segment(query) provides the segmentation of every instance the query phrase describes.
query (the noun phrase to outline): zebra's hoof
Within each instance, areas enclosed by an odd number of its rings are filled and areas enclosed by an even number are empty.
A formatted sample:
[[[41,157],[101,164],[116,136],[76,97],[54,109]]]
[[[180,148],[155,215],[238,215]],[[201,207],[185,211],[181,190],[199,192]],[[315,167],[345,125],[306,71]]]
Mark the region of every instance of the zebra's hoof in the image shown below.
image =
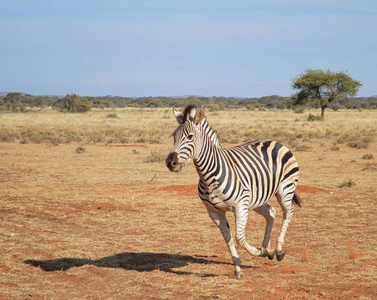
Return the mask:
[[[283,251],[280,253],[276,253],[276,257],[278,261],[282,261],[283,260],[285,256],[285,252]]]
[[[244,278],[242,277],[244,276],[242,272],[237,272],[239,273],[235,272],[235,277],[238,279]]]
[[[268,258],[271,260],[273,260],[275,256],[275,251],[273,252],[269,254],[268,253]]]

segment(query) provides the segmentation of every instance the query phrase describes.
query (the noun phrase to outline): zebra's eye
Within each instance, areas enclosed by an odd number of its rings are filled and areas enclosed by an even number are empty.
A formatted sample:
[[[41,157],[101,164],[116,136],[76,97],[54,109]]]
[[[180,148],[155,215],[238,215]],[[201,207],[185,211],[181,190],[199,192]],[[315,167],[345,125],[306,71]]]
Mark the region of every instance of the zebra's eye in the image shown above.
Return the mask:
[[[193,139],[193,134],[191,134],[187,136],[187,140],[190,141],[194,140]]]

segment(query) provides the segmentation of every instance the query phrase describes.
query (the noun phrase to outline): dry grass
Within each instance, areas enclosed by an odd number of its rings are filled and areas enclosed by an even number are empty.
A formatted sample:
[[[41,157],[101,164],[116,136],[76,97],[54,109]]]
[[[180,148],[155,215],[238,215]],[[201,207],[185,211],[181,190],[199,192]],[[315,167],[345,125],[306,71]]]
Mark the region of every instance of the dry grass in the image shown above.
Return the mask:
[[[0,246],[2,253],[0,264],[0,299],[7,299],[212,299],[373,299],[377,293],[376,275],[377,221],[373,208],[377,205],[374,170],[377,165],[376,158],[362,159],[365,154],[376,153],[377,143],[369,139],[367,149],[350,148],[346,143],[337,143],[338,151],[330,150],[340,136],[325,132],[343,132],[360,139],[371,138],[370,133],[376,129],[376,122],[368,112],[351,112],[342,119],[342,112],[329,113],[325,121],[303,126],[305,116],[285,112],[279,118],[277,112],[220,112],[208,114],[209,121],[220,135],[230,136],[224,128],[228,127],[240,141],[247,138],[246,129],[261,134],[286,128],[286,134],[302,134],[300,138],[280,137],[292,144],[310,146],[295,153],[300,165],[301,174],[299,190],[304,206],[296,212],[286,237],[286,256],[283,262],[251,257],[240,249],[245,277],[240,281],[232,277],[233,269],[230,256],[219,231],[208,217],[205,209],[196,195],[197,176],[191,163],[180,174],[170,173],[162,162],[147,162],[152,153],[162,153],[171,147],[171,133],[177,124],[168,111],[117,111],[118,119],[105,118],[110,112],[93,112],[81,116],[48,112],[37,115],[0,115],[1,129],[20,131],[18,125],[56,132],[70,128],[77,131],[82,126],[83,137],[89,129],[101,136],[104,128],[130,133],[130,141],[137,138],[133,130],[138,129],[144,138],[152,137],[149,132],[160,132],[159,144],[125,145],[86,144],[73,142],[56,146],[50,143],[0,143],[0,198]],[[246,236],[251,244],[260,245],[265,221],[258,215],[251,213]],[[272,204],[279,210],[273,234],[275,240],[281,221],[281,211],[273,199]],[[357,185],[348,188],[338,188],[342,183],[351,180]],[[234,227],[234,219],[229,214],[229,224]],[[157,122],[165,125],[159,128],[153,125]],[[44,114],[51,115],[49,122]],[[262,138],[250,135],[249,139]],[[76,151],[81,146],[85,151]]]
[[[56,144],[75,142],[94,144],[95,143],[160,143],[167,139],[170,134],[166,130],[171,120],[163,118],[163,110],[121,109],[114,112],[107,110],[97,110],[82,114],[77,114],[63,113],[50,110],[20,114],[14,114],[6,113],[0,114],[0,124],[1,128],[0,141],[10,142],[31,143],[49,143]],[[116,115],[117,117],[108,118],[109,115]]]
[[[32,143],[42,143],[47,142],[56,145],[63,143],[77,142],[82,143],[106,143],[110,144],[141,143],[155,144],[168,143],[175,121],[170,109],[144,109],[124,108],[113,110],[99,110],[91,111],[85,114],[70,114],[48,110],[18,114],[4,113],[0,114],[0,141],[9,142]],[[357,149],[365,149],[371,141],[375,141],[377,124],[374,111],[349,111],[327,112],[325,122],[306,122],[306,114],[297,114],[291,111],[259,111],[238,110],[234,111],[207,112],[209,123],[218,131],[222,142],[231,143],[240,143],[258,139],[272,139],[302,147],[302,142],[309,142],[313,139],[331,139],[338,144],[344,144]],[[118,117],[109,119],[109,115]]]

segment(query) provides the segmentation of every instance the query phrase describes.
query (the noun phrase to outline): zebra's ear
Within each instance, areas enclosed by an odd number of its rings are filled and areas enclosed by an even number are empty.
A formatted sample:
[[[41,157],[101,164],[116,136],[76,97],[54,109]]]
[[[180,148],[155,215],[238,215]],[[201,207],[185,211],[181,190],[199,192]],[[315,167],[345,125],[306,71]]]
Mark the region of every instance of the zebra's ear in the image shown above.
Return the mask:
[[[172,109],[178,123],[179,124],[180,124],[184,123],[183,118],[183,114],[178,111],[173,107]]]
[[[196,125],[200,124],[204,118],[205,116],[205,112],[203,107],[199,107],[201,108],[197,109],[195,114],[194,121]]]

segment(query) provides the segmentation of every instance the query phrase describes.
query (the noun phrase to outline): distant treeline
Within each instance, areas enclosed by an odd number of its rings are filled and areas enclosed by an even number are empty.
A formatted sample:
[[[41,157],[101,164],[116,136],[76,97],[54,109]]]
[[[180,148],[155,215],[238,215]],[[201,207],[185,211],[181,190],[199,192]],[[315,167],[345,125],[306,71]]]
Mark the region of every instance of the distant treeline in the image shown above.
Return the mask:
[[[189,104],[195,104],[198,106],[204,106],[210,110],[219,110],[244,108],[252,110],[259,109],[293,109],[298,110],[311,107],[318,108],[318,103],[315,102],[309,103],[305,106],[296,106],[296,95],[289,97],[283,97],[275,95],[253,98],[219,97],[215,96],[211,97],[194,96],[172,97],[125,97],[106,95],[108,96],[96,97],[80,96],[76,94],[71,94],[64,97],[52,96],[35,96],[30,94],[16,93],[9,93],[4,96],[0,96],[0,111],[15,111],[23,112],[35,108],[52,107],[58,110],[73,112],[84,112],[92,108],[137,107],[137,108],[180,107],[184,107]],[[342,109],[377,109],[377,96],[371,97],[359,97],[344,99],[340,99],[334,103],[330,103],[328,107],[335,110]]]

